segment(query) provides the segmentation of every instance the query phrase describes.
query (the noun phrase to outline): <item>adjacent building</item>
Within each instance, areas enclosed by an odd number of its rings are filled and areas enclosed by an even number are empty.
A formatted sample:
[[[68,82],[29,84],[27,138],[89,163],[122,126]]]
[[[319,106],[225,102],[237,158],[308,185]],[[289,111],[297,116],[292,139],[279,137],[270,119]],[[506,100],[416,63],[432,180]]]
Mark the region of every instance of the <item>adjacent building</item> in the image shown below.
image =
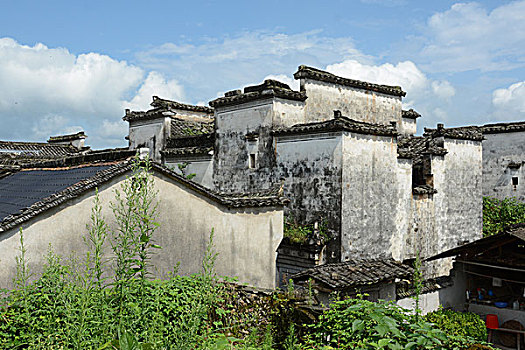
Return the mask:
[[[482,133],[476,127],[459,131],[441,125],[419,137],[414,135],[419,114],[412,110],[402,110],[402,99],[406,94],[400,87],[375,84],[344,78],[308,66],[300,66],[294,77],[299,80],[300,90],[296,91],[280,81],[266,80],[262,84],[228,92],[209,103],[210,107],[184,105],[154,97],[151,110],[144,112],[127,111],[124,119],[130,122],[130,149],[148,146],[154,159],[212,189],[223,193],[265,190],[280,186],[290,202],[285,208],[286,219],[298,224],[321,228],[304,242],[292,242],[285,237],[278,250],[277,266],[281,283],[291,275],[304,269],[324,264],[366,259],[379,259],[411,262],[418,254],[424,258],[481,237],[482,216]],[[425,272],[428,277],[449,274],[450,261],[428,264]]]

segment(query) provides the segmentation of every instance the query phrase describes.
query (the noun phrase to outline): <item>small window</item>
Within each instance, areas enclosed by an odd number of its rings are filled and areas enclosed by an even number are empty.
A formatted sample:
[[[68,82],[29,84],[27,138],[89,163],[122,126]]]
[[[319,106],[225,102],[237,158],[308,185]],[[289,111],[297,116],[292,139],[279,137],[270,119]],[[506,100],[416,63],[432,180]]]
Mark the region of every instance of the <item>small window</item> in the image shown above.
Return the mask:
[[[255,153],[251,153],[249,156],[249,168],[254,169],[256,168],[256,155]]]
[[[518,177],[512,177],[512,182],[513,186],[517,186],[518,184]]]

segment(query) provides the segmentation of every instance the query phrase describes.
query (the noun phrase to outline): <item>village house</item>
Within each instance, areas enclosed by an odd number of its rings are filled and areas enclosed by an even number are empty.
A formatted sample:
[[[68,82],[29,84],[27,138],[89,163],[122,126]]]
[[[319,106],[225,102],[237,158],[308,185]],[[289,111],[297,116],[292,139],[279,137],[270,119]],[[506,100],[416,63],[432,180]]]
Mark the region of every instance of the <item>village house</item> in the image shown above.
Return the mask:
[[[153,254],[151,262],[154,266],[153,275],[160,278],[165,277],[178,265],[178,273],[189,274],[201,271],[203,258],[213,229],[215,251],[218,255],[215,266],[218,275],[238,276],[239,282],[266,288],[274,288],[276,280],[276,251],[282,239],[283,206],[288,202],[276,191],[265,191],[237,194],[221,194],[195,183],[157,163],[152,163],[152,171],[158,203],[158,221],[160,225],[154,236],[154,242],[163,248]],[[115,192],[131,173],[134,151],[124,150],[113,150],[96,152],[37,163],[23,165],[16,171],[0,178],[0,288],[10,287],[16,272],[15,257],[19,255],[20,235],[19,228],[23,229],[29,269],[35,278],[40,274],[49,248],[66,259],[73,254],[81,258],[86,255],[87,247],[84,240],[87,234],[96,188],[102,205],[102,213],[110,227],[115,228],[115,222],[110,203],[116,203]],[[108,241],[105,252],[108,256],[112,254]]]
[[[99,187],[106,208],[111,198],[112,189],[124,180],[126,172],[113,172],[109,170],[129,166],[129,159],[137,152],[147,152],[154,163],[153,173],[161,187],[160,200],[170,204],[162,208],[160,238],[167,248],[158,258],[162,274],[180,260],[182,273],[196,272],[211,228],[215,226],[220,260],[218,272],[239,277],[240,281],[263,287],[283,286],[292,277],[298,284],[310,280],[323,292],[340,291],[350,294],[362,289],[379,298],[403,301],[410,296],[409,276],[417,255],[423,260],[480,238],[482,229],[482,196],[496,188],[487,179],[492,176],[516,193],[521,187],[514,179],[521,168],[519,149],[520,123],[486,125],[482,127],[445,128],[441,123],[419,136],[414,136],[420,115],[412,109],[403,111],[402,100],[406,93],[400,87],[376,84],[340,77],[312,67],[300,66],[294,76],[300,87],[298,91],[277,80],[266,80],[261,84],[227,92],[209,103],[210,107],[189,105],[154,96],[149,111],[126,111],[123,119],[129,123],[128,148],[96,151],[84,146],[85,133],[51,137],[47,143],[0,142],[0,196],[2,200],[0,226],[0,248],[4,254],[0,263],[12,267],[19,226],[24,228],[41,256],[50,241],[59,245],[59,252],[81,251],[79,239],[66,232],[80,232],[87,222],[95,187]],[[452,258],[423,263],[425,297],[421,301],[431,309],[453,291]],[[283,221],[310,228],[310,235],[298,241],[283,232]],[[27,195],[53,178],[61,180],[35,194]],[[82,220],[71,220],[70,212],[87,214]],[[510,152],[504,148],[501,137],[508,141]],[[7,281],[13,273],[11,268],[2,279]],[[36,266],[43,257],[33,256]],[[59,243],[72,239],[71,244]]]
[[[278,249],[277,265],[279,285],[285,283],[294,273],[325,264],[337,264],[349,261],[380,260],[411,263],[419,253],[423,259],[481,237],[482,219],[482,134],[478,128],[468,128],[458,132],[440,125],[421,136],[415,136],[418,113],[413,110],[402,110],[402,99],[406,94],[400,87],[375,84],[344,78],[310,67],[300,66],[294,76],[300,83],[299,91],[292,90],[288,85],[274,80],[265,80],[262,84],[228,92],[208,104],[213,108],[186,105],[155,97],[149,111],[127,111],[123,119],[129,122],[129,149],[148,147],[155,160],[207,187],[222,193],[269,189],[280,185],[290,202],[285,208],[286,219],[299,224],[319,227],[316,233],[303,242],[293,242],[285,237]],[[451,259],[424,265],[425,275],[428,279],[449,275]]]

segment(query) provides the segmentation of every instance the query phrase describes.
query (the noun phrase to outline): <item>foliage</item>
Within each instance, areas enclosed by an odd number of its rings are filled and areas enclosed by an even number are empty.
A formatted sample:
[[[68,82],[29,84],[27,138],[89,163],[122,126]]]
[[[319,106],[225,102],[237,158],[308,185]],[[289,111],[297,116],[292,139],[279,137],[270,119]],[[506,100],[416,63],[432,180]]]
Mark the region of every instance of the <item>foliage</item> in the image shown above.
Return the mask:
[[[429,313],[425,316],[425,320],[434,324],[448,335],[464,337],[470,336],[470,337],[479,341],[484,341],[487,337],[487,332],[484,321],[476,314],[467,312],[458,312],[450,310],[440,309],[440,310]]]
[[[306,243],[309,239],[313,237],[316,231],[322,239],[326,242],[330,239],[330,235],[329,235],[326,221],[322,221],[318,226],[317,231],[314,224],[306,225],[300,224],[291,217],[286,217],[284,221],[284,228],[283,232],[283,236],[289,238],[292,243],[298,243],[302,244]]]
[[[13,290],[6,291],[0,300],[0,349],[113,349],[128,350],[167,349],[243,349],[247,350],[279,348],[288,350],[329,348],[352,349],[463,349],[473,342],[457,329],[439,329],[459,317],[434,314],[432,320],[438,327],[393,304],[371,302],[360,299],[337,301],[317,319],[305,299],[299,299],[292,286],[287,292],[262,292],[241,294],[241,286],[218,280],[214,268],[216,257],[212,230],[200,273],[189,276],[180,276],[173,272],[166,280],[151,280],[149,275],[151,254],[158,246],[154,245],[155,219],[157,215],[155,193],[148,162],[136,159],[132,174],[116,194],[116,202],[111,205],[117,226],[111,230],[102,215],[102,209],[97,192],[91,215],[91,225],[88,229],[85,241],[89,251],[81,260],[75,256],[61,257],[49,249],[42,275],[33,281],[28,266],[23,231],[20,235],[20,255],[17,259],[17,271]],[[481,337],[479,329],[467,318],[457,322]],[[110,244],[113,254],[108,258],[104,254]]]
[[[525,203],[521,203],[515,198],[508,198],[501,200],[489,197],[483,197],[483,233],[484,237],[490,236],[502,232],[506,226],[513,224],[525,222]]]
[[[449,336],[432,324],[422,319],[418,319],[410,312],[394,304],[382,302],[378,303],[360,299],[347,299],[340,301],[335,301],[327,312],[320,316],[318,323],[311,326],[311,331],[307,342],[312,349],[318,349],[322,346],[329,346],[339,349],[464,349],[474,342],[470,338],[455,336]]]
[[[195,173],[186,174],[186,169],[190,163],[188,162],[185,162],[177,164],[178,168],[183,176],[187,179],[189,180],[193,179],[196,175]]]

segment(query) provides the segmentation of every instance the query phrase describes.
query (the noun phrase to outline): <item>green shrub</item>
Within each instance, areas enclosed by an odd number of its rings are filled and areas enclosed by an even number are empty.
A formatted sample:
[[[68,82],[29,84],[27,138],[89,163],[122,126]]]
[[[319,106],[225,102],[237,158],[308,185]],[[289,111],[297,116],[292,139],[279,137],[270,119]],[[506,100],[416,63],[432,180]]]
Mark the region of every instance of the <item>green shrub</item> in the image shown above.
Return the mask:
[[[427,314],[425,317],[426,320],[434,324],[448,335],[464,337],[470,336],[472,338],[479,341],[485,341],[487,338],[487,333],[484,321],[476,314],[467,312],[459,312],[441,309]]]
[[[319,322],[311,326],[311,332],[308,337],[307,344],[314,349],[318,349],[322,346],[330,346],[339,349],[465,349],[475,342],[471,338],[458,336],[450,336],[422,318],[418,318],[411,312],[392,303],[380,302],[373,302],[361,299],[348,299],[341,301],[337,301],[320,317]]]
[[[516,198],[508,198],[501,200],[489,197],[483,197],[483,233],[484,237],[490,236],[502,232],[506,226],[513,224],[525,222],[525,203],[518,202]]]

